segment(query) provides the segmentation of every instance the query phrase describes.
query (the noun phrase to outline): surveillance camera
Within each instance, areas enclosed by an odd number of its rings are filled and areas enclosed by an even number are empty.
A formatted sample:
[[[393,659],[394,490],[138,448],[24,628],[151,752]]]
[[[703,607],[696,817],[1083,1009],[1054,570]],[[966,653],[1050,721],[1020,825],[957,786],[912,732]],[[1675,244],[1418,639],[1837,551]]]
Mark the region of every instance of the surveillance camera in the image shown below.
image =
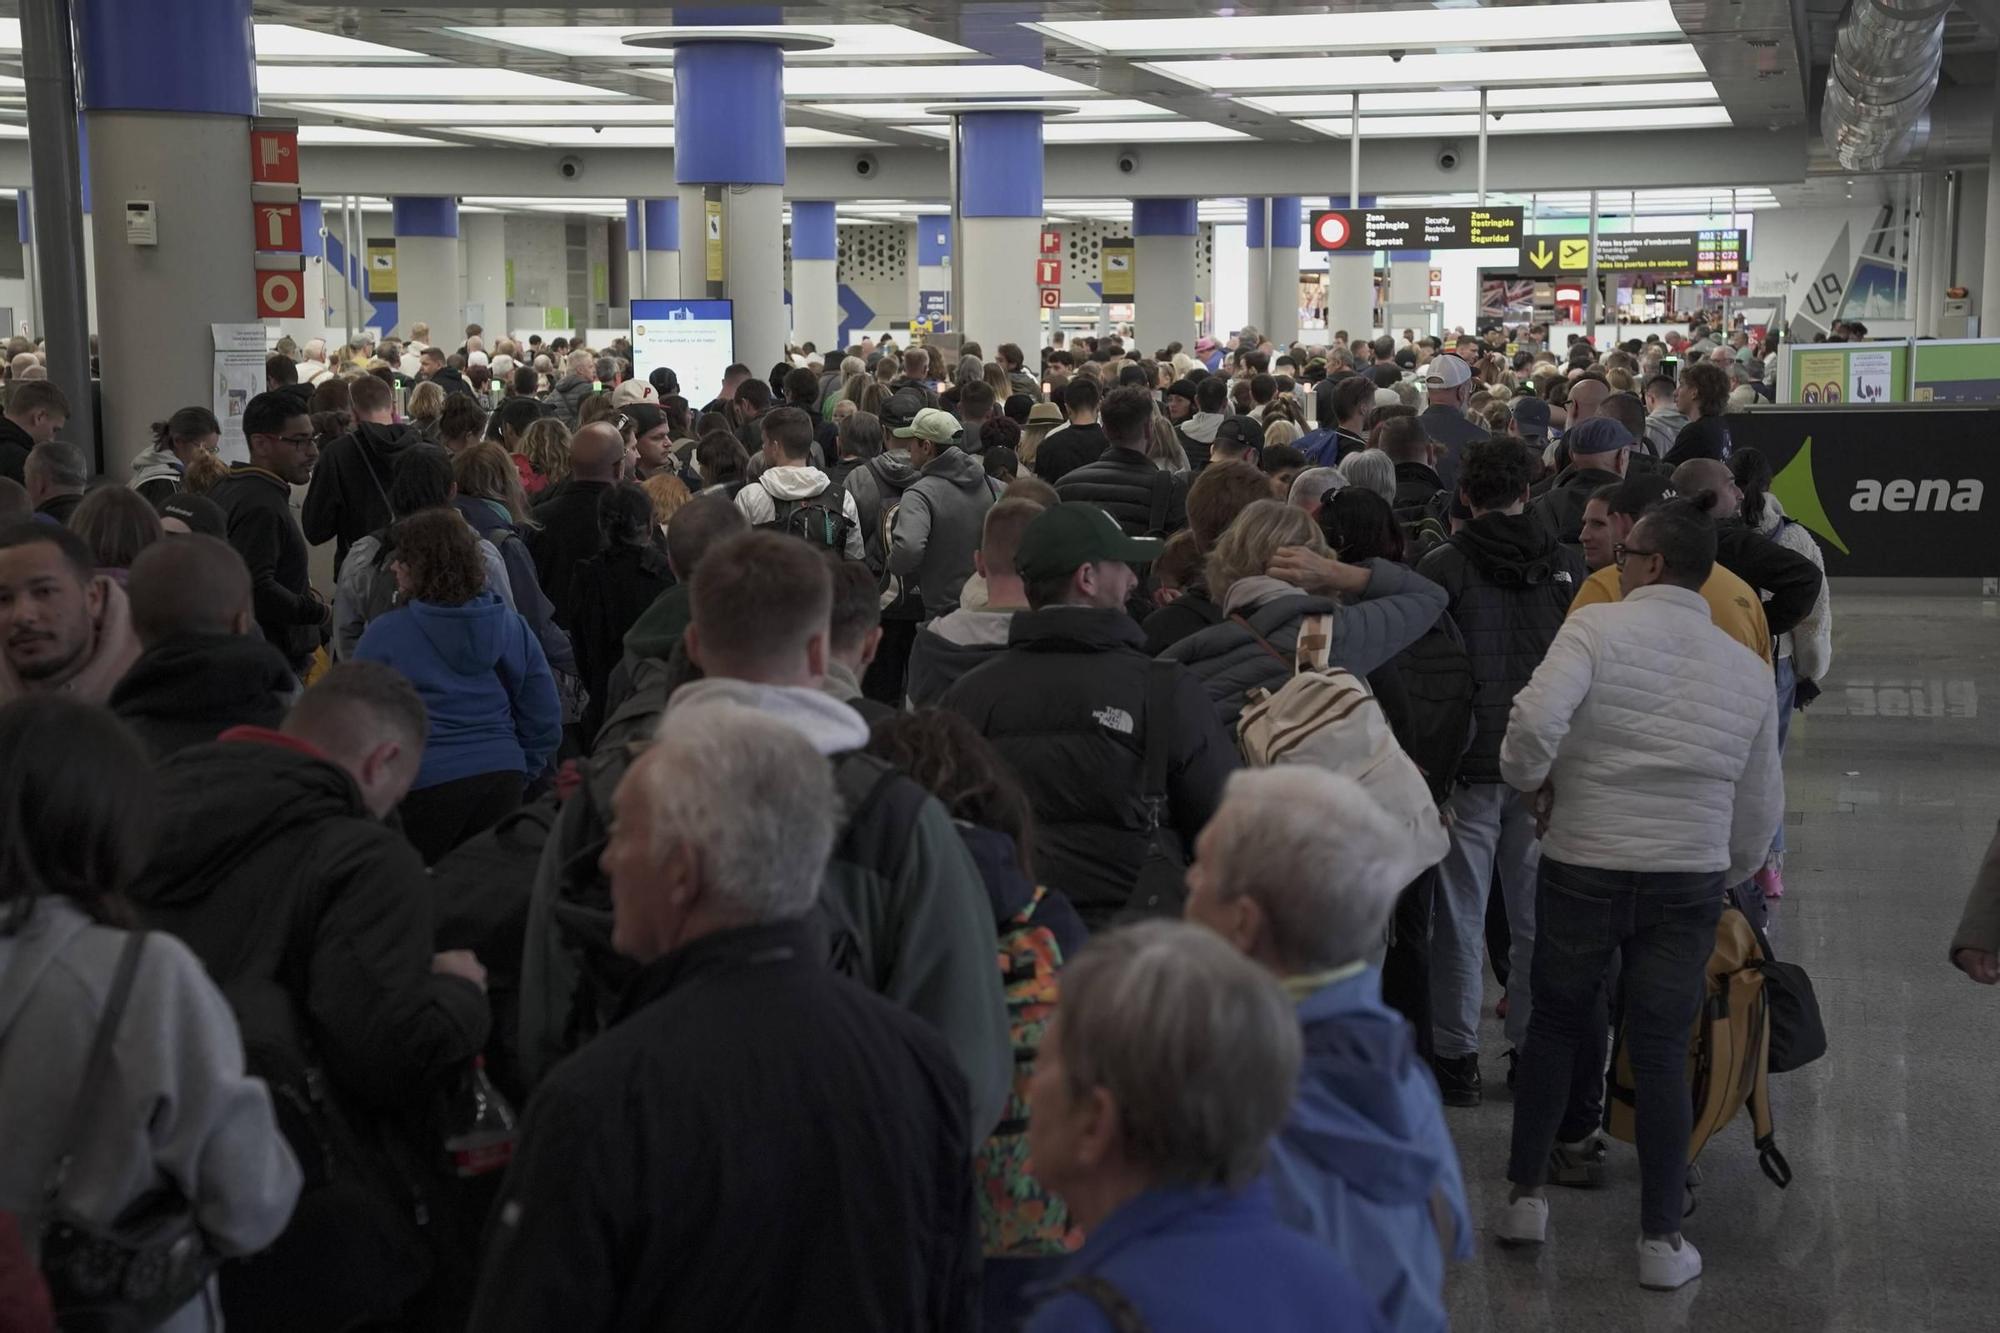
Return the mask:
[[[865,178],[873,177],[879,170],[879,163],[875,156],[867,153],[856,155],[853,164],[853,169],[856,175]]]
[[[1459,166],[1461,155],[1459,147],[1453,143],[1446,143],[1439,146],[1436,160],[1439,170],[1447,172],[1453,171]]]
[[[573,155],[566,155],[559,160],[557,169],[560,176],[565,180],[573,181],[579,179],[584,173],[584,163],[581,158]]]
[[[1398,49],[1392,50],[1388,53],[1392,63],[1401,63],[1407,53],[1405,50]]]
[[[1117,162],[1117,168],[1120,173],[1129,175],[1137,172],[1141,164],[1140,155],[1135,151],[1127,150],[1120,153]]]

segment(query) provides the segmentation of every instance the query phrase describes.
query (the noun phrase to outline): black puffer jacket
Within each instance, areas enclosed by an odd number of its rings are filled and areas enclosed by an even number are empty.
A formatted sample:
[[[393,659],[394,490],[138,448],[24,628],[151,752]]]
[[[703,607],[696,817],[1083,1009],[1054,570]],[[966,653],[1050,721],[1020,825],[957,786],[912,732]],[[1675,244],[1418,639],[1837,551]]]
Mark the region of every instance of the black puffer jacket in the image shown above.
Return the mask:
[[[186,749],[161,764],[159,817],[173,831],[130,894],[149,925],[170,931],[189,946],[232,1000],[242,988],[275,984],[290,995],[333,1084],[360,1106],[417,1109],[436,1076],[470,1059],[486,1038],[489,1012],[481,989],[465,979],[433,972],[432,900],[421,862],[403,837],[369,815],[353,780],[341,769],[270,732],[263,738],[224,741]]]
[[[963,715],[1000,750],[1030,795],[1035,817],[1034,861],[1041,882],[1066,894],[1092,928],[1108,922],[1129,899],[1147,846],[1146,807],[1142,790],[1148,685],[1153,668],[1139,626],[1122,610],[1056,606],[1015,614],[1007,651],[965,676],[942,697],[941,704]],[[1237,752],[1196,676],[1175,666],[1167,768],[1165,824],[1188,848],[1219,804],[1223,783],[1238,764]]]
[[[1487,513],[1477,516],[1420,562],[1419,572],[1447,590],[1449,612],[1463,635],[1475,678],[1474,715],[1477,731],[1459,774],[1464,781],[1476,783],[1500,782],[1499,753],[1513,699],[1540,665],[1587,573],[1581,556],[1564,547],[1530,514]]]
[[[238,725],[277,727],[298,692],[298,682],[282,653],[257,637],[231,634],[191,633],[168,636],[145,650],[115,688],[108,703],[112,711],[134,728],[155,758],[162,758],[189,747],[214,741],[223,731]]]
[[[1166,536],[1186,526],[1186,478],[1162,470],[1141,452],[1121,447],[1110,447],[1094,461],[1067,472],[1055,486],[1059,497],[1063,502],[1085,502],[1097,505],[1117,521],[1129,536]]]
[[[1768,598],[1763,606],[1772,639],[1795,628],[1815,606],[1824,576],[1811,560],[1773,541],[1735,517],[1716,523],[1717,562]]]
[[[1422,517],[1425,509],[1436,495],[1444,489],[1444,484],[1437,471],[1425,463],[1406,461],[1395,464],[1396,490],[1393,505],[1398,522],[1413,521]]]

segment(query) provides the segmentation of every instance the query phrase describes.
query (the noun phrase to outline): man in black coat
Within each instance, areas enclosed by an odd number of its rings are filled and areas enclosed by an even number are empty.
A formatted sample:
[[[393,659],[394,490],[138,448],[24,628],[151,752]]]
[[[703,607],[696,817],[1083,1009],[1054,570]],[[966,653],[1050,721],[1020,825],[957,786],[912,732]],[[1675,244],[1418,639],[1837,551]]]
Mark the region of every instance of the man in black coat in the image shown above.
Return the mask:
[[[930,1025],[825,965],[823,940],[809,923],[835,839],[838,799],[829,768],[798,729],[733,701],[687,707],[617,785],[607,851],[613,948],[640,966],[609,1029],[552,1071],[531,1100],[495,1219],[471,1327],[477,1333],[681,1329],[819,1332],[971,1328],[976,1322],[977,1243],[966,1079]]]
[[[70,409],[66,397],[56,385],[46,380],[15,381],[8,389],[4,415],[0,415],[0,475],[25,485],[24,468],[29,454],[38,445],[55,439],[68,419]]]
[[[1093,505],[1063,502],[1034,519],[1023,532],[1016,560],[1030,610],[1014,614],[1006,652],[964,676],[944,694],[940,705],[961,713],[1000,750],[1023,782],[1035,811],[1035,860],[1042,882],[1065,891],[1092,929],[1103,926],[1128,905],[1149,847],[1149,798],[1163,799],[1159,827],[1184,855],[1217,806],[1238,755],[1199,679],[1182,666],[1147,656],[1144,633],[1124,609],[1138,579],[1131,566],[1156,560],[1164,542],[1127,537],[1110,515]],[[1144,756],[1148,733],[1167,727],[1166,772],[1162,791],[1145,791]]]
[[[303,671],[316,649],[325,642],[331,623],[331,607],[313,593],[309,579],[307,544],[289,503],[293,487],[309,482],[319,455],[310,418],[285,394],[264,393],[249,400],[242,419],[251,461],[232,465],[230,474],[217,484],[210,497],[224,513],[228,540],[251,572],[255,618],[266,641],[283,653],[295,672]]]
[[[1717,562],[1765,597],[1765,617],[1773,640],[1795,628],[1815,606],[1824,576],[1811,560],[1781,545],[1744,523],[1740,515],[1742,496],[1726,463],[1711,459],[1696,459],[1680,464],[1673,473],[1673,486],[1681,495],[1692,498],[1709,497],[1710,513],[1716,519]]]
[[[381,823],[416,777],[427,728],[423,702],[402,676],[378,663],[352,663],[335,668],[302,697],[278,731],[244,727],[168,758],[160,767],[158,817],[170,831],[130,894],[150,926],[173,933],[196,954],[229,1000],[244,1038],[250,1071],[270,1083],[282,1126],[305,1169],[306,1186],[286,1233],[265,1253],[224,1267],[223,1310],[230,1324],[246,1328],[344,1328],[393,1322],[431,1279],[426,1237],[409,1220],[420,1176],[388,1163],[425,1163],[439,1151],[427,1113],[451,1077],[463,1072],[489,1033],[484,970],[470,953],[434,953],[432,895],[421,863],[403,836]],[[352,1134],[332,1131],[327,1115],[336,1113]]]
[[[534,505],[533,517],[540,526],[523,537],[533,561],[538,581],[554,607],[554,622],[567,630],[570,626],[573,607],[570,600],[574,571],[585,560],[595,557],[603,547],[598,511],[601,500],[619,481],[624,455],[624,440],[616,427],[607,422],[596,422],[577,431],[570,441],[571,474]]]
[[[1447,590],[1448,613],[1463,635],[1474,678],[1475,733],[1447,805],[1452,831],[1451,849],[1438,867],[1431,954],[1434,1065],[1445,1104],[1471,1107],[1481,1100],[1478,1042],[1482,955],[1489,886],[1498,879],[1512,933],[1506,1033],[1516,1050],[1526,1039],[1531,961],[1534,936],[1537,852],[1531,800],[1502,781],[1498,756],[1514,697],[1539,667],[1587,573],[1581,556],[1564,548],[1536,516],[1525,513],[1532,467],[1526,447],[1513,439],[1472,445],[1461,460],[1460,493],[1474,515],[1459,532],[1422,559],[1417,571]],[[1564,1139],[1585,1138],[1587,1126]]]
[[[242,559],[226,542],[210,536],[189,535],[153,543],[140,553],[129,571],[127,589],[133,627],[144,651],[112,692],[109,706],[136,731],[156,759],[212,740],[234,726],[278,727],[296,695],[299,684],[281,653],[251,633],[254,620],[250,574]]]
[[[1108,445],[1108,438],[1098,419],[1100,392],[1095,380],[1079,375],[1063,388],[1063,406],[1070,424],[1046,435],[1037,451],[1033,465],[1035,475],[1053,485],[1071,470],[1096,460]]]
[[[1581,530],[1584,508],[1597,489],[1623,481],[1636,441],[1622,423],[1596,415],[1577,424],[1563,437],[1571,462],[1554,476],[1546,490],[1532,500],[1528,512],[1551,537],[1581,557]]]
[[[393,517],[388,495],[395,464],[403,451],[426,443],[416,430],[394,421],[394,391],[380,379],[368,374],[354,380],[351,389],[355,421],[353,431],[330,442],[314,473],[300,514],[305,539],[313,545],[335,540],[335,570],[345,565],[349,548],[359,539],[386,526]]]
[[[1098,459],[1066,472],[1055,486],[1061,501],[1095,504],[1111,515],[1129,536],[1165,537],[1187,525],[1186,480],[1157,466],[1146,454],[1151,423],[1157,412],[1150,393],[1142,388],[1128,387],[1115,390],[1105,398],[1099,417],[1108,445]]]
[[[420,379],[435,383],[448,395],[475,397],[472,388],[459,369],[449,364],[445,353],[437,347],[426,347],[420,355]]]

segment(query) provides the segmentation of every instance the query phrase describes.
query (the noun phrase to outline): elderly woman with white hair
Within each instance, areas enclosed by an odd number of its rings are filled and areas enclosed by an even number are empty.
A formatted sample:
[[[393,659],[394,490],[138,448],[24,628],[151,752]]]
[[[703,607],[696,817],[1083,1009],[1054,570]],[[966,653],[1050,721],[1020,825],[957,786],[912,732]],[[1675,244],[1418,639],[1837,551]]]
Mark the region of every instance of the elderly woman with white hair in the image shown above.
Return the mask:
[[[1334,559],[1315,520],[1302,509],[1277,500],[1259,500],[1244,508],[1216,543],[1205,566],[1208,594],[1228,618],[1170,646],[1161,656],[1183,663],[1201,679],[1224,725],[1233,727],[1252,689],[1277,690],[1293,675],[1299,637],[1309,618],[1324,617],[1330,636],[1328,663],[1363,676],[1388,662],[1428,630],[1445,608],[1445,590],[1405,568],[1380,559],[1353,566]]]
[[[1137,1328],[1195,1333],[1332,1333],[1380,1328],[1375,1302],[1322,1246],[1277,1221],[1265,1173],[1268,1145],[1292,1105],[1299,1076],[1301,1042],[1296,1016],[1277,981],[1206,929],[1177,922],[1155,921],[1111,931],[1095,940],[1063,973],[1061,999],[1029,1083],[1031,1169],[1045,1187],[1062,1198],[1088,1237],[1027,1324],[1027,1333]]]
[[[1305,1059],[1294,1106],[1273,1145],[1270,1173],[1280,1219],[1324,1241],[1379,1304],[1384,1325],[1393,1330],[1444,1330],[1448,1323],[1443,1292],[1446,1260],[1471,1256],[1471,1227],[1461,1171],[1433,1078],[1417,1052],[1409,1022],[1383,1002],[1381,970],[1369,963],[1418,852],[1408,831],[1353,780],[1314,768],[1243,770],[1230,778],[1222,804],[1199,838],[1188,878],[1187,913],[1275,975],[1295,1002]]]
[[[1349,454],[1339,465],[1340,472],[1348,484],[1374,491],[1394,506],[1397,484],[1395,464],[1384,451],[1370,449]]]

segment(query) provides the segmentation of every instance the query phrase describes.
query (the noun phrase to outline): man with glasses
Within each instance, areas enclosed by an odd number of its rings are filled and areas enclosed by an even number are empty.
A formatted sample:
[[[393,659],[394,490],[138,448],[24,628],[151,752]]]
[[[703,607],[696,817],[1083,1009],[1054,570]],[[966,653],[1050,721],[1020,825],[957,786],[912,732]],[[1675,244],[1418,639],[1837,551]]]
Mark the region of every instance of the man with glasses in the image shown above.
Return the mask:
[[[235,464],[210,495],[225,515],[227,538],[252,573],[254,614],[265,639],[283,653],[295,672],[303,672],[317,649],[327,640],[332,611],[309,584],[307,543],[291,504],[292,488],[308,484],[319,456],[311,420],[291,395],[267,392],[250,399],[241,418],[251,461]]]
[[[1571,616],[1587,605],[1619,601],[1621,596],[1616,550],[1627,538],[1645,512],[1677,494],[1671,479],[1660,474],[1640,474],[1594,491],[1584,508],[1579,536],[1586,564],[1594,572],[1586,579],[1568,610]],[[1772,660],[1772,634],[1757,592],[1751,585],[1718,561],[1698,591],[1708,604],[1714,625],[1768,662]]]
[[[1703,978],[1728,886],[1745,882],[1761,866],[1784,807],[1770,666],[1715,627],[1701,592],[1716,562],[1715,525],[1695,503],[1678,500],[1648,511],[1612,549],[1622,600],[1571,614],[1513,707],[1498,763],[1507,783],[1534,798],[1542,848],[1532,980],[1533,1010],[1518,1074],[1509,1174],[1513,1187],[1496,1232],[1505,1244],[1541,1244],[1547,1237],[1549,1159],[1578,1081],[1600,1079],[1604,1061],[1603,980],[1614,953],[1621,958],[1627,1041],[1636,1089],[1636,1129],[1642,1179],[1638,1277],[1642,1287],[1674,1290],[1702,1274],[1701,1256],[1680,1234],[1692,1107],[1687,1092],[1687,1035],[1703,1000]]]

